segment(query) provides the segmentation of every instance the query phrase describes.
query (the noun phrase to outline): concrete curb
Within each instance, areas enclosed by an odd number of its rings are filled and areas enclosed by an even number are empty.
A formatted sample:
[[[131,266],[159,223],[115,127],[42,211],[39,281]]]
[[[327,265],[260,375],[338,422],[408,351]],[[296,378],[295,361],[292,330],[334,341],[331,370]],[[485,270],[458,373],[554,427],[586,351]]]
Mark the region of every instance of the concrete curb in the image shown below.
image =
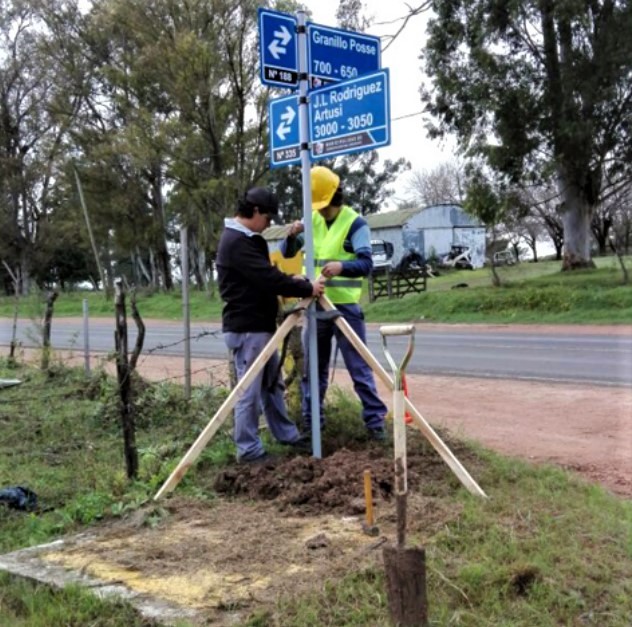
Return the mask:
[[[89,576],[79,571],[69,570],[62,566],[50,563],[41,558],[42,554],[52,551],[59,551],[70,545],[78,546],[96,537],[87,533],[75,536],[5,554],[0,556],[0,570],[10,574],[61,589],[68,585],[77,585],[88,590],[101,599],[125,600],[135,608],[143,618],[157,620],[166,625],[185,619],[193,620],[200,619],[201,615],[198,611],[180,606],[146,594],[139,593],[120,583],[112,583]]]

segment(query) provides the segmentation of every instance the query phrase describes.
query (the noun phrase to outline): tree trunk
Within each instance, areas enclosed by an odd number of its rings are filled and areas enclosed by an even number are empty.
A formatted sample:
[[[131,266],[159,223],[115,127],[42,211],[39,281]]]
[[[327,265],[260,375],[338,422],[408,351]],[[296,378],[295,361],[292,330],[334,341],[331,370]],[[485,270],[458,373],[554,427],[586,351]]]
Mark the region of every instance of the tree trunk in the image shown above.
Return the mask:
[[[143,261],[142,256],[140,249],[136,246],[136,261],[138,265],[138,270],[142,276],[146,281],[148,285],[152,285],[152,278],[150,274]]]
[[[593,216],[591,225],[591,229],[597,243],[600,256],[605,256],[607,253],[608,244],[610,231],[612,226],[612,218],[607,215],[605,216]]]
[[[156,264],[156,260],[152,246],[149,249],[149,258],[151,271],[151,275],[152,279],[151,284],[152,288],[157,289],[158,287],[158,272]]]
[[[564,201],[564,209],[562,215],[564,230],[564,249],[562,269],[564,271],[585,268],[591,268],[595,267],[590,255],[592,207],[582,196],[581,192],[570,184],[562,185],[562,194]]]
[[[532,251],[533,255],[533,262],[536,263],[540,260],[538,259],[537,246],[537,241],[535,238],[532,240],[528,240],[528,244],[530,247]]]
[[[29,247],[25,243],[25,247],[20,254],[20,262],[18,271],[21,294],[27,297],[31,289],[30,266],[30,260]]]

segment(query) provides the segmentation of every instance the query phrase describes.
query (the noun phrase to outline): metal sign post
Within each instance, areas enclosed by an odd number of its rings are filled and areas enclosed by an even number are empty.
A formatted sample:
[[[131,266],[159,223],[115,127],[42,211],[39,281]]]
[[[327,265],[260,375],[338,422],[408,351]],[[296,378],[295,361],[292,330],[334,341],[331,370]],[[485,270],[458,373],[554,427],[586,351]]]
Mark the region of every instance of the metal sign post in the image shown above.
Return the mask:
[[[311,180],[311,164],[309,146],[309,129],[307,55],[307,45],[305,12],[301,10],[297,12],[298,22],[299,80],[299,133],[303,197],[304,246],[307,276],[312,282],[315,278],[312,215]],[[318,366],[317,336],[316,304],[313,300],[307,313],[308,360],[311,409],[312,450],[313,456],[320,459],[322,455],[320,421],[320,408]]]
[[[299,93],[271,100],[268,106],[271,168],[300,163],[303,193],[304,251],[307,276],[312,282],[315,278],[310,170],[312,161],[341,154],[370,150],[390,143],[390,117],[388,71],[379,71],[381,63],[380,38],[372,36],[306,22],[305,10],[297,11],[296,16],[261,8],[258,12],[262,83],[290,88],[298,87]],[[307,311],[307,341],[312,430],[312,446],[314,458],[322,457],[321,443],[316,306],[314,301]],[[314,91],[308,96],[310,88],[329,83],[337,83]]]

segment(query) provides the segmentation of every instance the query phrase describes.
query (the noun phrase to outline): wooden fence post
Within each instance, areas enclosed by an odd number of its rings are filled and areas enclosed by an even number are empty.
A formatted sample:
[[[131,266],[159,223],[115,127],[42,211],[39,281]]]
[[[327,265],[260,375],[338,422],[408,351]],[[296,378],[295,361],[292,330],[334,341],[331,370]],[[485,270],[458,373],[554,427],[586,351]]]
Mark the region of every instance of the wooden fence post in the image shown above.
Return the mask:
[[[50,347],[50,342],[51,328],[54,305],[54,303],[58,296],[58,291],[53,291],[48,293],[47,298],[43,329],[43,347],[42,354],[41,369],[45,371],[49,368],[51,348]]]
[[[17,346],[17,323],[19,311],[20,289],[18,277],[13,272],[9,265],[3,260],[2,263],[9,274],[12,280],[14,288],[14,294],[15,298],[13,319],[11,340],[10,343],[9,364],[13,364],[15,361],[15,350]]]
[[[135,438],[135,429],[134,412],[131,395],[131,376],[133,369],[130,365],[128,354],[128,342],[125,297],[122,281],[116,281],[115,303],[116,327],[114,336],[117,355],[116,366],[120,400],[120,411],[124,440],[124,447],[127,475],[129,479],[136,478],[138,471],[138,453]]]

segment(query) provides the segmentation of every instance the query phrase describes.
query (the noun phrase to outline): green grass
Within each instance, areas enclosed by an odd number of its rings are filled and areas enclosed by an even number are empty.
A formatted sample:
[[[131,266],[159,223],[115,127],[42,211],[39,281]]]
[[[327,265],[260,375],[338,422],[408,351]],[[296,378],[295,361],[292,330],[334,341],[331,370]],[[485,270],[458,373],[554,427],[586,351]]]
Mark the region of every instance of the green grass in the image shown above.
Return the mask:
[[[490,496],[489,500],[476,499],[461,491],[453,498],[463,506],[457,520],[449,523],[436,535],[418,534],[409,544],[421,544],[425,550],[430,625],[464,625],[474,627],[538,627],[568,625],[628,627],[632,613],[632,502],[614,499],[598,487],[580,484],[559,469],[537,467],[482,451],[485,466],[480,482]],[[311,596],[283,599],[275,611],[250,622],[251,626],[272,624],[293,627],[308,625],[388,625],[384,578],[382,568],[372,567],[348,574],[342,582],[322,582]]]
[[[603,262],[597,269],[563,273],[559,272],[559,265],[548,262],[537,264],[521,264],[517,267],[501,268],[502,285],[496,288],[491,286],[490,271],[486,269],[474,271],[453,271],[428,281],[428,290],[424,293],[408,295],[398,300],[378,300],[365,308],[368,321],[422,321],[465,323],[583,323],[628,324],[632,323],[632,285],[622,285],[622,277],[611,259]],[[466,283],[468,288],[450,289],[458,283]]]
[[[3,625],[14,627],[36,627],[71,626],[82,627],[88,625],[92,627],[136,627],[158,625],[154,621],[141,620],[130,605],[120,602],[103,602],[85,590],[72,586],[58,590],[0,573],[0,620]]]
[[[503,284],[499,289],[491,286],[491,271],[487,268],[473,271],[443,271],[439,277],[429,279],[427,292],[394,300],[381,299],[373,303],[364,303],[367,320],[384,322],[425,321],[464,323],[591,323],[616,324],[632,322],[632,285],[622,286],[622,274],[617,260],[613,257],[595,258],[597,269],[567,273],[560,272],[560,262],[521,263],[515,266],[498,268]],[[91,317],[114,316],[114,304],[100,293],[86,292],[61,293],[55,304],[55,316],[82,316],[83,299],[87,299]],[[168,294],[140,292],[137,297],[139,310],[144,319],[182,320],[182,303],[179,291]],[[219,298],[192,289],[190,293],[190,314],[193,321],[220,321],[222,304]],[[44,295],[39,294],[21,299],[19,309],[20,317],[41,320],[44,310]],[[0,299],[0,317],[12,317],[15,304],[14,298],[4,297]],[[468,283],[465,289],[451,289],[457,283]],[[627,257],[626,262],[632,274],[632,257]]]
[[[454,481],[453,490],[435,493],[429,506],[453,512],[442,524],[429,525],[420,519],[410,533],[409,544],[423,544],[427,554],[428,595],[431,625],[538,627],[568,625],[627,627],[632,613],[632,502],[613,497],[599,487],[584,484],[560,469],[534,466],[475,448],[478,459],[475,477],[490,497],[486,501],[471,496]],[[0,361],[0,377],[22,379],[23,385],[0,391],[0,474],[2,485],[26,485],[37,493],[45,511],[28,514],[0,508],[0,553],[39,543],[130,513],[148,502],[225,397],[224,391],[195,387],[191,402],[184,401],[181,387],[138,382],[138,443],[141,459],[139,480],[129,483],[125,477],[120,428],[116,418],[116,398],[113,382],[97,373],[87,383],[82,372],[56,365],[49,374]],[[271,610],[255,613],[245,625],[298,627],[322,625],[373,626],[388,625],[383,573],[380,567],[359,567],[341,580],[315,581],[311,593],[297,597],[290,592]],[[0,579],[0,625],[95,625],[122,626],[142,624],[127,605],[98,602],[86,592],[73,588],[60,592],[2,575]],[[198,464],[186,475],[177,490],[188,497],[209,503],[218,498],[212,491],[212,473],[232,458],[233,450],[227,425],[205,450]],[[334,445],[343,446],[345,438],[357,436],[358,421],[348,420],[360,407],[345,394],[331,394],[328,429]],[[169,515],[157,505],[144,524],[155,525]]]

